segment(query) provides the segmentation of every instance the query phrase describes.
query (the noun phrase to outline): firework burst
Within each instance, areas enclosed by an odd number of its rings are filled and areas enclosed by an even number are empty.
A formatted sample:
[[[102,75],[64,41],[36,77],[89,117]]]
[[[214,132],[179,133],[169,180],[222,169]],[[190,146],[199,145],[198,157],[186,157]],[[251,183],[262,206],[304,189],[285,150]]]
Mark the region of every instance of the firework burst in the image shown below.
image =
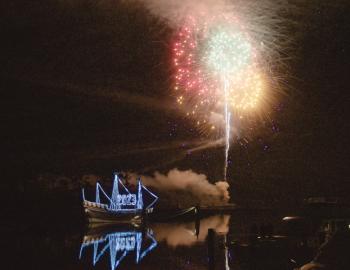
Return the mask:
[[[259,67],[259,57],[252,41],[247,32],[235,18],[212,18],[199,26],[195,18],[189,17],[174,38],[173,49],[173,64],[175,72],[175,80],[174,89],[177,96],[177,103],[187,110],[186,114],[196,120],[196,124],[204,131],[209,132],[213,131],[217,134],[224,130],[223,111],[226,101],[228,105],[228,110],[240,117],[244,114],[253,112],[262,104],[264,91],[264,76],[262,71]],[[225,81],[227,85],[227,94],[223,90]]]
[[[178,93],[177,98],[178,105],[187,109],[187,116],[192,117],[195,121],[200,130],[221,135],[224,134],[226,163],[224,173],[226,178],[228,154],[231,136],[231,121],[237,121],[245,114],[253,112],[261,105],[265,90],[262,70],[260,66],[258,53],[254,42],[237,18],[230,16],[224,16],[220,18],[213,17],[200,25],[194,17],[189,17],[182,28],[178,32],[174,40],[173,51],[173,63],[175,71],[175,81],[174,90]]]

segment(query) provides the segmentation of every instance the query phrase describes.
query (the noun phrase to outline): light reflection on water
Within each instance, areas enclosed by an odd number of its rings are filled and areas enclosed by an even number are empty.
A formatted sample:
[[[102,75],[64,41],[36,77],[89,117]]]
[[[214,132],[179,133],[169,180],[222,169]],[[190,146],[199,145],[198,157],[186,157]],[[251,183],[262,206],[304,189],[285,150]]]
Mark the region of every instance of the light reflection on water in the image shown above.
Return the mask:
[[[230,215],[216,215],[192,222],[182,223],[155,223],[149,224],[147,228],[123,227],[118,226],[98,227],[91,228],[83,238],[80,249],[79,255],[79,259],[86,262],[90,260],[91,266],[98,266],[104,264],[106,269],[116,270],[121,266],[125,266],[123,261],[128,257],[126,264],[134,264],[138,265],[146,256],[154,251],[159,244],[164,245],[171,249],[183,247],[189,247],[200,243],[204,243],[208,234],[208,229],[212,229],[218,234],[227,234],[229,230]],[[109,266],[105,265],[108,260]],[[129,259],[133,257],[133,262]]]
[[[156,239],[160,242],[163,241],[170,247],[185,246],[191,246],[199,242],[204,242],[208,234],[208,229],[214,229],[215,233],[222,234],[228,233],[230,216],[228,215],[219,215],[217,216],[212,216],[201,220],[197,224],[196,222],[186,223],[159,223],[151,224],[151,228],[154,230]]]
[[[84,236],[83,242],[82,242],[79,254],[79,258],[81,260],[84,249],[91,246],[93,249],[93,256],[92,261],[95,266],[99,261],[102,256],[109,256],[110,265],[110,269],[112,270],[116,269],[124,258],[130,253],[134,253],[135,257],[135,263],[137,264],[152,250],[157,246],[157,242],[154,238],[151,231],[144,232],[138,231],[116,231],[108,233],[97,235],[90,235]],[[146,241],[149,244],[145,244]]]

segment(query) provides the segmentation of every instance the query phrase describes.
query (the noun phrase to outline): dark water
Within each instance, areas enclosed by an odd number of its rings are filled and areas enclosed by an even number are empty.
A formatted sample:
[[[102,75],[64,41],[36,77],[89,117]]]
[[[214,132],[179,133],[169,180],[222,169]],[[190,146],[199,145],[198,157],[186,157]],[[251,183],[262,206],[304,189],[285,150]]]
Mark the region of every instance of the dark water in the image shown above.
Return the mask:
[[[108,270],[121,269],[230,269],[295,269],[312,260],[327,237],[320,229],[326,226],[331,229],[331,221],[319,221],[317,226],[311,230],[306,229],[306,225],[301,226],[282,221],[283,215],[262,211],[258,212],[235,212],[228,215],[219,215],[211,216],[189,222],[175,223],[151,223],[144,227],[125,226],[93,227],[85,227],[69,232],[52,230],[48,232],[37,231],[28,233],[10,234],[5,235],[5,259],[4,265],[9,264],[8,269],[104,269]]]

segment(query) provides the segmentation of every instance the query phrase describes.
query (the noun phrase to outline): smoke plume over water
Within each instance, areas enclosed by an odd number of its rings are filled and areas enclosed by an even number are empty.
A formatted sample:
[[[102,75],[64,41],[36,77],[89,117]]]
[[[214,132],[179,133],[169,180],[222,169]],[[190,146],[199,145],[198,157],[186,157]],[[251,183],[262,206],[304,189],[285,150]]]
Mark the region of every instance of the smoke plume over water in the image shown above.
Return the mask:
[[[153,187],[161,192],[166,192],[170,201],[178,201],[181,196],[181,203],[191,205],[198,203],[202,205],[221,205],[227,203],[230,198],[228,190],[229,186],[227,182],[223,181],[218,181],[213,184],[209,182],[206,175],[197,173],[191,170],[182,171],[175,168],[171,170],[166,174],[163,174],[159,172],[155,172],[152,176],[146,176],[142,175],[140,176],[143,182],[146,186]],[[129,182],[134,184],[138,176],[136,173],[127,173]],[[183,194],[187,194],[184,198]]]

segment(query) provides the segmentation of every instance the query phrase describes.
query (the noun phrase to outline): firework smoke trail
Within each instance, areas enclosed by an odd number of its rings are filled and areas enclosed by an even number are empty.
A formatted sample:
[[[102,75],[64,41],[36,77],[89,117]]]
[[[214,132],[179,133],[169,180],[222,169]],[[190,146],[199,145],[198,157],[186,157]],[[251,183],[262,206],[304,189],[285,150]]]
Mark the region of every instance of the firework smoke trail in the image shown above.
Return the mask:
[[[229,156],[230,142],[230,134],[231,126],[230,121],[231,115],[228,108],[229,104],[228,103],[228,89],[229,85],[228,80],[227,78],[224,78],[224,84],[225,106],[224,104],[225,108],[225,155],[224,174],[224,180],[227,181],[228,160]]]
[[[212,28],[214,30],[210,30],[205,52],[204,61],[211,76],[215,79],[219,78],[221,83],[216,91],[219,96],[223,96],[224,118],[225,153],[224,172],[224,179],[227,180],[228,160],[230,145],[231,121],[231,112],[230,103],[237,103],[236,92],[240,89],[235,86],[235,80],[242,78],[249,77],[249,72],[247,72],[254,64],[254,59],[251,46],[247,39],[240,29],[235,26],[236,22],[229,20],[223,22],[216,22]]]

